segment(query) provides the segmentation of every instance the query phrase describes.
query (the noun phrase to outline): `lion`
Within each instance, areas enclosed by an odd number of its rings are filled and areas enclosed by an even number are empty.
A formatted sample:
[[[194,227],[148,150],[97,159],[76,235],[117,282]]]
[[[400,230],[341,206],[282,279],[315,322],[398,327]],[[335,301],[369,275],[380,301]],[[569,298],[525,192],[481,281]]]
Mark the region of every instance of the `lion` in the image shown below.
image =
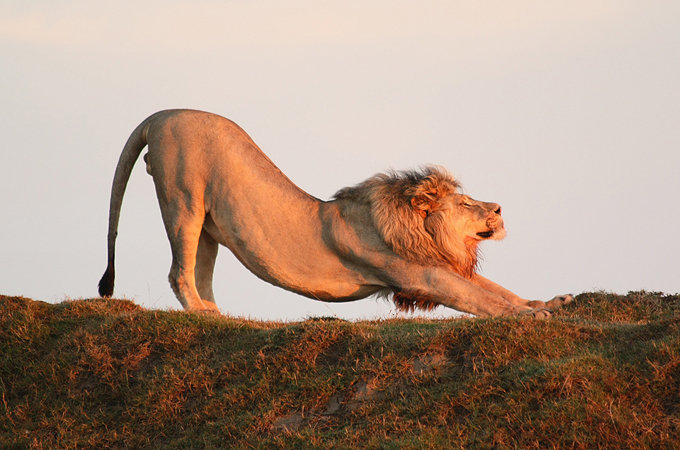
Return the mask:
[[[154,183],[165,229],[171,246],[172,262],[168,278],[172,289],[185,310],[219,313],[212,289],[214,265],[220,244],[228,248],[244,266],[264,281],[313,299],[330,302],[347,302],[375,295],[391,298],[401,310],[428,309],[441,305],[478,316],[494,317],[528,313],[540,319],[574,298],[570,295],[558,296],[547,302],[526,300],[478,274],[478,245],[485,240],[501,240],[506,234],[499,204],[482,202],[461,193],[458,181],[442,168],[431,166],[421,170],[378,174],[355,186],[342,189],[329,201],[322,201],[301,190],[287,178],[236,123],[215,114],[191,110],[165,110],[149,116],[131,133],[117,164],[111,192],[108,233],[108,266],[98,285],[101,297],[113,295],[115,247],[122,200],[131,171],[145,145],[149,147],[144,159]]]

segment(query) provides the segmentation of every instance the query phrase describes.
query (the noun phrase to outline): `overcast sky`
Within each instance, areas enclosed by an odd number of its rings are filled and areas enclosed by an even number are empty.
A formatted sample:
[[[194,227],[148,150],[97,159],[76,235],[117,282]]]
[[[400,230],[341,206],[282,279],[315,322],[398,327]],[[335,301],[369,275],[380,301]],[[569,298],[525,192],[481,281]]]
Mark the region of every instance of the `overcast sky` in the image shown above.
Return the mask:
[[[297,185],[321,199],[385,169],[403,169],[431,163],[444,165],[463,182],[465,192],[478,199],[501,203],[509,233],[505,241],[484,243],[482,273],[523,296],[538,299],[599,289],[621,293],[639,289],[680,292],[677,257],[680,252],[680,175],[680,1],[352,1],[121,1],[113,2],[4,0],[0,5],[0,293],[50,301],[96,296],[96,285],[106,265],[106,233],[110,187],[117,159],[130,132],[147,116],[160,109],[184,107],[211,111],[236,121]],[[140,163],[134,171],[124,200],[117,249],[116,296],[128,297],[146,308],[180,308],[166,280],[171,256],[151,181]],[[216,300],[223,313],[261,319],[300,319],[321,314],[349,318],[394,317],[393,305],[374,298],[346,304],[320,303],[270,286],[245,270],[225,247],[220,249],[215,276]],[[443,307],[427,317],[448,315]]]

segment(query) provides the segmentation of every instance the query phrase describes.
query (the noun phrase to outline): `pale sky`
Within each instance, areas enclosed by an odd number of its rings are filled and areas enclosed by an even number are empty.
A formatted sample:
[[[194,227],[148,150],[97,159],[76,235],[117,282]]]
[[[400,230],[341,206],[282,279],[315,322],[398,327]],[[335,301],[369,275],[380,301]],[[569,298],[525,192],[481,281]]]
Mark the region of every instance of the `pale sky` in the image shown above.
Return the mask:
[[[525,297],[536,299],[600,289],[620,293],[641,289],[674,293],[680,291],[676,258],[680,250],[680,212],[676,199],[680,191],[680,2],[674,1],[275,1],[122,1],[105,3],[68,0],[58,2],[4,0],[0,6],[0,139],[0,292],[53,302],[97,296],[96,285],[106,266],[106,233],[110,187],[118,156],[130,132],[149,114],[162,109],[183,107],[211,111],[236,121],[297,185],[321,199],[385,169],[405,169],[427,164],[442,164],[463,182],[465,192],[476,198],[501,203],[509,234],[505,241],[484,243],[482,274]],[[167,281],[171,255],[150,177],[138,163],[126,192],[118,238],[115,297],[126,297],[147,308],[180,309]],[[370,299],[344,304],[321,303],[270,286],[245,270],[222,246],[215,273],[215,294],[222,313],[259,319],[294,320],[320,315],[348,318],[387,318],[396,314],[390,302]],[[426,317],[451,316],[443,306]]]

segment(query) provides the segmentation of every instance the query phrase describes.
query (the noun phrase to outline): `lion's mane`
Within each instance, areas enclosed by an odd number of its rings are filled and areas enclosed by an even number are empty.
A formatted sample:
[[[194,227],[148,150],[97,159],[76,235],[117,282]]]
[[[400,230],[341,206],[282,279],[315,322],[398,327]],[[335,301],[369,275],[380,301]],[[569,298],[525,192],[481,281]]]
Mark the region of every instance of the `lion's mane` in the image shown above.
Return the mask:
[[[355,186],[342,189],[335,194],[334,198],[369,203],[374,225],[387,245],[397,254],[410,261],[425,265],[446,265],[462,276],[469,279],[474,275],[477,267],[477,241],[473,239],[466,239],[460,231],[452,228],[446,220],[446,216],[449,212],[446,200],[447,195],[459,192],[460,184],[444,168],[430,166],[418,171],[391,172],[378,174]],[[392,292],[392,299],[397,307],[402,310],[411,311],[417,308],[429,310],[437,306],[437,302],[422,293],[394,287],[380,294],[387,297]]]

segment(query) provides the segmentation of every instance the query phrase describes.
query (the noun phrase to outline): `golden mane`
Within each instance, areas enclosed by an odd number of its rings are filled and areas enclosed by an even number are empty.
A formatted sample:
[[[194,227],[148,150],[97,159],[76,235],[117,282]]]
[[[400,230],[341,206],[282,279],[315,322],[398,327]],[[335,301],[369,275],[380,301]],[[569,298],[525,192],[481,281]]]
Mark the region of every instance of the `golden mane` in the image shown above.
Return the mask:
[[[448,266],[454,271],[469,280],[476,271],[478,259],[477,254],[478,240],[466,239],[462,233],[446,222],[446,197],[459,191],[460,185],[444,168],[429,166],[417,171],[403,171],[378,174],[355,186],[342,189],[335,194],[334,199],[348,199],[370,203],[373,222],[384,241],[395,253],[408,260],[426,266]],[[393,290],[393,300],[398,308],[403,310],[424,309],[431,309],[438,304],[421,293],[404,290]]]

